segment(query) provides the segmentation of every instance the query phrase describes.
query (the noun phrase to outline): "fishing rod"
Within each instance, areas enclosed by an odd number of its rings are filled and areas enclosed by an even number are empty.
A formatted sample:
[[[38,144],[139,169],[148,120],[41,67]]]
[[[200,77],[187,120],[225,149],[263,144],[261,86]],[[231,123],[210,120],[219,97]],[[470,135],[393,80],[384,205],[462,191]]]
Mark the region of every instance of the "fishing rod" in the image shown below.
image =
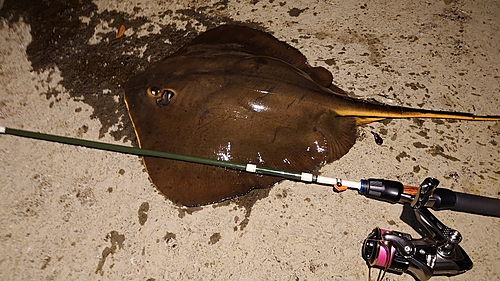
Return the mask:
[[[264,175],[275,176],[295,181],[318,184],[333,187],[334,191],[341,192],[349,189],[358,191],[358,193],[372,199],[393,203],[411,203],[418,193],[419,187],[404,185],[400,182],[383,179],[363,179],[359,181],[350,181],[337,178],[327,177],[310,173],[289,171],[260,166],[253,164],[245,164],[166,152],[86,140],[4,127],[0,125],[0,134],[4,134],[48,141],[97,149],[141,156],[155,157],[188,162],[208,165]],[[447,189],[437,188],[428,198],[425,207],[430,207],[435,210],[449,210],[496,217],[500,217],[500,203],[499,199],[457,192]]]
[[[381,280],[387,272],[398,274],[408,273],[417,279],[422,281],[427,280],[435,275],[457,275],[471,269],[473,264],[467,254],[459,244],[462,239],[461,235],[458,231],[446,226],[435,217],[428,209],[439,210],[449,210],[496,217],[500,217],[500,203],[499,199],[457,192],[447,189],[437,188],[439,181],[433,178],[426,178],[419,187],[408,186],[396,181],[381,179],[363,179],[359,181],[350,181],[317,175],[305,172],[294,172],[248,164],[237,163],[206,158],[145,149],[41,133],[4,127],[0,125],[0,134],[4,134],[67,144],[134,155],[155,157],[227,168],[257,174],[275,176],[296,181],[331,186],[336,193],[348,190],[355,190],[366,197],[391,203],[403,203],[407,217],[401,216],[423,237],[418,239],[411,238],[410,234],[376,228],[372,231],[364,241],[362,251],[362,256],[369,268],[369,279],[371,280],[371,267],[380,269],[377,280]]]

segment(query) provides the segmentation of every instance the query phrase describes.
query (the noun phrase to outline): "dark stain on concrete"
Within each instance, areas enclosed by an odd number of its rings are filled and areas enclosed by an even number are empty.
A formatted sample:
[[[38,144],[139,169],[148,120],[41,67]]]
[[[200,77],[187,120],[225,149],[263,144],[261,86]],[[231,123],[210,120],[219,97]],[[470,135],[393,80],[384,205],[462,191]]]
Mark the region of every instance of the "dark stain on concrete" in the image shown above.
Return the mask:
[[[427,90],[425,91],[428,91],[425,85],[421,84],[417,82],[418,83],[412,82],[408,83],[405,83],[405,86],[411,88],[412,90],[425,89]]]
[[[425,138],[425,139],[429,139],[430,137],[428,136],[426,131],[418,131],[420,132],[416,132],[416,134]]]
[[[414,142],[413,145],[414,147],[419,148],[427,148],[428,146],[420,142]]]
[[[417,165],[413,167],[413,172],[416,173],[420,172],[421,168],[419,165]]]
[[[288,12],[288,14],[292,17],[297,17],[303,12],[306,10],[307,10],[307,8],[303,9],[299,9],[294,7],[295,8],[290,9]]]
[[[324,61],[327,65],[332,66],[336,65],[336,59],[332,58],[333,59],[327,59]]]
[[[44,262],[41,268],[42,270],[46,269],[51,260],[51,258],[52,257],[48,256],[44,259]]]
[[[410,127],[415,128],[422,128],[425,122],[425,120],[421,119],[420,119],[416,118],[418,119],[414,119],[410,120],[416,125],[410,125]]]
[[[426,151],[429,153],[433,156],[440,156],[452,161],[460,161],[458,158],[445,154],[445,152],[444,148],[439,145],[435,145],[431,147]]]
[[[401,162],[401,159],[404,158],[411,158],[411,156],[404,151],[402,152],[398,155],[396,156],[396,160],[399,162]]]

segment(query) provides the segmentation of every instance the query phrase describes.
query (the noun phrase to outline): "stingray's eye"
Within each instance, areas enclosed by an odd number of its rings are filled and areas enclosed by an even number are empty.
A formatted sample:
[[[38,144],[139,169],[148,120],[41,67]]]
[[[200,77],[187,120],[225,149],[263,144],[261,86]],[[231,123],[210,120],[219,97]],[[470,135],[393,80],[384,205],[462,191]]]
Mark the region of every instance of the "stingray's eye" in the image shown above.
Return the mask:
[[[157,97],[156,100],[157,105],[162,106],[168,105],[173,97],[175,95],[173,91],[166,89],[162,89],[164,90],[158,91],[159,93],[154,97]]]
[[[169,90],[165,90],[164,93],[164,94],[169,101],[173,98],[175,94],[173,94],[175,93]]]
[[[147,89],[147,93],[152,96],[154,97],[158,97],[160,95],[161,89],[157,87],[152,86],[154,87],[150,87]]]

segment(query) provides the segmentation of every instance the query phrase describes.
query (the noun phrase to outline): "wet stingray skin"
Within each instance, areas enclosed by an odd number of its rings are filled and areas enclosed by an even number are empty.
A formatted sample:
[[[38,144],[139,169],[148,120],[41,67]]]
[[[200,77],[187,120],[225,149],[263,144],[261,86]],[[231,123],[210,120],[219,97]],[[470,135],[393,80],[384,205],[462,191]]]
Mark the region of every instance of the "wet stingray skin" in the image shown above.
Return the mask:
[[[297,50],[266,33],[243,26],[221,26],[204,33],[173,54],[130,79],[125,86],[125,100],[141,147],[156,150],[242,163],[248,163],[293,171],[313,172],[346,154],[356,140],[356,126],[387,118],[409,118],[414,117],[472,119],[478,118],[467,114],[427,111],[374,104],[350,98],[340,89],[332,84],[332,74],[324,68],[309,66],[305,57]],[[277,177],[264,176],[198,164],[149,157],[145,157],[144,162],[151,180],[160,192],[175,203],[187,206],[196,206],[208,204],[243,195],[256,188],[268,187],[282,179]],[[484,120],[498,120],[498,117],[485,117]]]

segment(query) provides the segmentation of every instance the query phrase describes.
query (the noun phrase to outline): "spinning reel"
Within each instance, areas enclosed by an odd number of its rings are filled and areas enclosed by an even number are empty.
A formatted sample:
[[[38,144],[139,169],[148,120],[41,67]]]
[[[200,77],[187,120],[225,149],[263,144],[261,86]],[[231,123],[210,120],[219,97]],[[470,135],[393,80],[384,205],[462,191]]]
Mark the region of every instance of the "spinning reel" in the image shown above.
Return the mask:
[[[402,216],[403,220],[405,213],[410,216],[410,221],[405,221],[416,229],[423,237],[419,239],[412,238],[409,234],[376,228],[372,231],[364,241],[362,251],[362,256],[369,268],[369,277],[371,281],[371,267],[380,268],[377,280],[382,280],[386,272],[398,274],[408,273],[418,280],[422,281],[430,279],[434,275],[455,275],[460,274],[472,268],[473,263],[460,245],[462,238],[459,232],[446,226],[437,219],[425,206],[428,202],[430,197],[439,183],[437,179],[427,178],[420,186],[416,195],[410,205],[406,204]]]

